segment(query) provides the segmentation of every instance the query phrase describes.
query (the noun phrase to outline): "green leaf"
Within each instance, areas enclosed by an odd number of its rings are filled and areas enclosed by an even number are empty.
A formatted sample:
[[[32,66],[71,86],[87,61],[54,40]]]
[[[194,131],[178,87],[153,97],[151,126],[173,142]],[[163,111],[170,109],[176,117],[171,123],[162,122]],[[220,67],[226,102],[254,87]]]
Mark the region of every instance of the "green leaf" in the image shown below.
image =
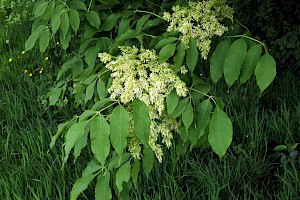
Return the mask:
[[[96,28],[87,24],[84,29],[84,38],[87,39],[92,38],[95,34],[99,32],[99,29]]]
[[[210,74],[211,78],[214,83],[217,83],[220,78],[222,77],[223,73],[224,64],[225,58],[227,54],[230,47],[230,43],[229,40],[222,40],[217,46],[211,57],[210,62]]]
[[[96,65],[95,64],[99,50],[96,46],[94,46],[90,48],[86,51],[85,56],[85,61],[88,65],[88,66],[92,68]]]
[[[97,174],[91,174],[86,176],[85,176],[78,179],[73,186],[72,189],[70,196],[70,200],[76,200],[80,194],[81,193],[85,190],[86,190],[90,182],[95,178]]]
[[[179,101],[179,97],[174,89],[172,92],[171,90],[171,93],[166,97],[167,109],[168,114],[171,115],[175,110],[177,106]]]
[[[43,19],[47,21],[49,21],[51,17],[51,15],[52,15],[55,8],[55,1],[51,1],[48,5],[46,10],[43,15]]]
[[[69,47],[69,43],[71,39],[71,31],[69,30],[66,34],[66,36],[64,37],[62,32],[60,32],[60,41],[63,48],[65,50]]]
[[[84,3],[80,0],[70,0],[72,1],[67,1],[68,6],[72,9],[77,10],[87,11],[87,7],[86,7],[85,3]]]
[[[188,141],[189,135],[189,134],[184,125],[182,124],[181,124],[178,129],[178,130],[180,137],[180,138],[184,143]]]
[[[183,64],[183,63],[185,56],[185,45],[181,42],[179,42],[178,46],[177,44],[176,53],[174,57],[173,56],[174,66],[174,72],[178,72],[180,68]]]
[[[108,31],[112,30],[115,25],[116,25],[117,21],[121,16],[120,14],[110,14],[112,15],[108,16],[104,23],[101,25],[100,30]]]
[[[132,168],[131,175],[132,181],[135,187],[136,189],[137,187],[137,183],[138,177],[140,170],[140,161],[138,159],[134,159],[134,162]]]
[[[195,146],[196,148],[200,148],[198,147],[203,148],[210,147],[210,144],[208,140],[209,128],[207,128],[203,136],[201,136],[198,140],[196,145]]]
[[[161,39],[156,45],[154,48],[154,49],[158,49],[156,50],[160,49],[168,44],[172,43],[178,40],[178,38],[176,37],[169,37],[167,38]]]
[[[121,105],[118,105],[113,111],[111,115],[110,122],[110,126],[111,130],[110,139],[112,145],[120,157],[127,144],[127,140],[126,138],[128,134],[130,123],[130,119],[128,113],[125,108]]]
[[[243,38],[240,38],[232,43],[229,49],[226,57],[224,63],[224,72],[225,80],[227,84],[229,87],[233,85],[234,83],[238,78],[239,77],[242,66],[243,63],[246,56],[247,50],[247,44]]]
[[[36,18],[42,15],[43,15],[46,10],[49,3],[47,0],[46,2],[40,3],[36,8],[34,11],[34,17]]]
[[[119,192],[120,193],[123,189],[123,185],[122,187],[123,182],[128,182],[130,178],[131,172],[131,168],[130,161],[129,161],[125,163],[119,168],[119,169],[116,174],[116,185]]]
[[[253,45],[248,51],[245,58],[242,68],[240,77],[240,81],[242,84],[246,82],[250,77],[252,74],[254,70],[256,65],[260,58],[262,53],[262,46],[260,45]]]
[[[154,153],[150,147],[148,146],[144,146],[143,152],[142,165],[143,170],[147,177],[148,178],[151,171],[153,167],[154,163]]]
[[[194,90],[193,90],[191,95],[194,101],[195,103],[196,101],[195,105],[197,105],[200,100],[211,90],[211,85],[205,82],[201,82],[203,83],[199,83],[194,86]],[[195,75],[192,77],[196,77],[196,75]]]
[[[192,102],[189,102],[186,107],[186,108],[182,114],[182,121],[185,127],[187,132],[188,132],[188,130],[194,119],[194,116],[193,107],[191,103]]]
[[[73,119],[66,122],[59,124],[58,127],[57,131],[55,135],[51,137],[50,149],[53,148],[56,142],[56,141],[61,134],[66,130],[68,129],[68,125],[69,127],[71,123],[71,126],[73,122],[74,124],[74,120]]]
[[[57,79],[55,80],[60,80],[63,74],[64,74],[77,62],[81,60],[77,57],[73,57],[73,58],[64,63],[61,68],[58,72],[57,75]]]
[[[233,129],[232,124],[229,118],[224,111],[223,111],[218,107],[216,107],[210,121],[209,131],[208,140],[214,152],[221,158],[226,152],[231,143],[233,134]]]
[[[71,68],[72,72],[72,78],[74,79],[83,72],[83,64],[82,60],[77,61],[79,62],[74,63],[73,67]]]
[[[82,121],[77,123],[76,123],[70,127],[65,137],[65,146],[64,150],[65,152],[64,163],[66,162],[69,156],[71,150],[74,146],[77,140],[81,137],[82,137],[85,132],[85,128],[89,122],[90,121]]]
[[[98,38],[97,45],[99,48],[99,52],[107,52],[109,48],[112,44],[112,40],[107,37],[100,37],[102,38]]]
[[[51,24],[52,36],[56,33],[61,24],[61,14],[57,14],[59,15],[54,15],[56,16],[52,19],[54,20],[51,20]]]
[[[69,16],[70,22],[70,24],[75,33],[77,33],[78,30],[80,25],[80,19],[79,14],[77,10],[70,10]]]
[[[91,25],[96,28],[100,28],[99,27],[101,23],[100,18],[98,13],[94,11],[88,11],[90,12],[86,12],[86,17],[88,21],[90,24]]]
[[[198,134],[199,134],[197,139],[204,135],[207,125],[209,124],[211,112],[213,108],[212,103],[211,105],[210,99],[207,99],[203,101],[196,107],[196,119],[195,119],[197,127],[199,131]]]
[[[99,110],[103,108],[107,105],[112,102],[112,100],[108,98],[102,98],[104,99],[99,99],[101,100],[97,102],[92,106],[92,110],[98,111]]]
[[[41,33],[39,41],[40,52],[45,52],[45,51],[49,44],[50,35],[49,30],[43,30]]]
[[[136,31],[134,30],[130,30],[132,29],[128,30],[127,31],[116,38],[116,42],[118,43],[128,39],[134,38],[136,35]]]
[[[52,89],[48,94],[49,94],[49,99],[50,105],[54,105],[56,104],[58,100],[61,95],[62,91],[62,88],[56,88]]]
[[[94,74],[90,76],[89,76],[81,82],[86,85],[90,85],[94,80],[95,82],[98,76],[98,74]]]
[[[132,156],[132,154],[130,153],[124,153],[119,156],[118,157],[116,151],[112,152],[113,156],[109,163],[108,167],[106,168],[111,171],[114,168],[118,168],[124,163],[128,161]]]
[[[196,118],[195,116],[196,129],[193,134],[191,132],[190,134],[191,148],[193,148],[197,143],[200,138],[204,135],[210,120],[211,111],[213,107],[210,101],[210,99],[209,99],[202,101],[196,108]]]
[[[119,25],[118,31],[118,35],[116,36],[119,36],[124,33],[128,30],[130,29],[130,23],[132,20],[132,18],[121,18]]]
[[[191,36],[189,42],[189,47],[186,52],[186,63],[188,68],[191,73],[193,72],[196,66],[198,59],[198,52],[199,54],[197,47],[196,41]]]
[[[91,42],[95,40],[94,38],[90,38],[85,40],[80,44],[80,45],[78,53],[80,54],[83,53],[84,50],[88,47]]]
[[[94,81],[89,85],[88,86],[86,90],[86,93],[84,99],[84,103],[86,104],[91,98],[92,100],[93,95],[94,95],[96,80]]]
[[[31,50],[34,46],[36,42],[36,41],[38,38],[40,34],[39,32],[33,32],[26,41],[25,43],[25,47],[26,51],[27,51]]]
[[[276,147],[272,150],[276,152],[287,151],[288,149],[289,148],[285,145],[279,145],[275,146]]]
[[[145,15],[144,15],[137,21],[136,28],[139,32],[143,26],[149,19],[151,15],[149,14]]]
[[[270,54],[266,53],[260,58],[256,66],[255,73],[257,85],[258,85],[260,89],[260,93],[262,94],[265,89],[269,86],[274,79],[276,75],[276,63],[274,59]]]
[[[84,132],[80,138],[79,137],[74,146],[74,154],[73,152],[74,158],[74,163],[76,160],[80,155],[83,148],[86,147],[87,143],[88,135],[89,130],[86,128]]]
[[[179,157],[186,154],[189,144],[189,143],[184,142],[183,140],[179,139],[176,145],[176,153],[177,157]]]
[[[183,99],[179,101],[179,102],[176,108],[172,114],[172,117],[175,118],[176,118],[181,115],[186,108],[187,105],[189,101],[189,98],[187,97]]]
[[[112,194],[111,189],[109,184],[110,182],[110,172],[108,171],[104,172],[103,172],[97,177],[97,181],[95,189],[95,200],[108,200],[112,199]]]
[[[165,21],[159,18],[155,18],[157,19],[149,20],[147,21],[143,27],[141,31],[144,31],[148,29],[158,25],[164,22],[165,22]]]
[[[65,38],[67,33],[69,29],[70,23],[69,25],[70,21],[69,23],[69,17],[67,13],[65,12],[63,12],[61,16],[61,22],[60,26],[62,33],[63,37]]]
[[[147,145],[148,143],[150,132],[150,125],[151,121],[149,113],[149,109],[147,105],[143,102],[137,99],[133,101],[133,111],[134,129],[136,134],[142,144]]]
[[[106,87],[104,82],[100,77],[99,80],[97,82],[97,92],[100,99],[101,99],[105,98],[106,94],[106,90],[107,92]]]
[[[106,163],[106,159],[109,154],[110,150],[110,140],[109,142],[110,127],[104,117],[101,114],[96,117],[93,120],[90,132],[91,146],[92,151],[96,159],[104,166]]]
[[[79,121],[84,121],[91,117],[92,116],[96,114],[96,112],[92,110],[85,110],[79,117],[78,121],[81,122]]]
[[[112,5],[117,5],[119,2],[119,0],[99,0],[100,2],[104,4],[114,6]]]
[[[199,138],[199,130],[195,125],[194,123],[192,126],[190,126],[188,134],[188,140],[189,140],[191,144],[190,145],[190,150],[192,150],[192,148],[196,145]]]
[[[173,44],[168,44],[166,45],[160,50],[158,58],[159,62],[163,62],[165,61],[174,55],[174,54],[176,47],[177,44],[175,43],[171,43]]]
[[[98,164],[96,160],[95,161],[94,159],[90,161],[87,165],[85,169],[84,169],[82,173],[82,177],[87,176],[91,174],[93,174],[100,170],[102,168],[101,165]]]

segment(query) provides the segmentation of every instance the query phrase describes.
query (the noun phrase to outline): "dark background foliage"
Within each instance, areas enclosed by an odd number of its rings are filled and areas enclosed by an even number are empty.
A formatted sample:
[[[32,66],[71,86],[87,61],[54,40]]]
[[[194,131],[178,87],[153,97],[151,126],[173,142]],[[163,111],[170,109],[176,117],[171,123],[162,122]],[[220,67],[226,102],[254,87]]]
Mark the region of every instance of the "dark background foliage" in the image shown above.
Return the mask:
[[[228,0],[229,4],[234,8],[236,18],[250,30],[254,37],[256,37],[265,42],[270,48],[271,53],[274,55],[277,63],[277,68],[279,72],[285,72],[289,69],[300,75],[300,22],[300,2],[297,0],[267,0],[263,1],[255,0],[248,0],[244,1],[234,0]]]

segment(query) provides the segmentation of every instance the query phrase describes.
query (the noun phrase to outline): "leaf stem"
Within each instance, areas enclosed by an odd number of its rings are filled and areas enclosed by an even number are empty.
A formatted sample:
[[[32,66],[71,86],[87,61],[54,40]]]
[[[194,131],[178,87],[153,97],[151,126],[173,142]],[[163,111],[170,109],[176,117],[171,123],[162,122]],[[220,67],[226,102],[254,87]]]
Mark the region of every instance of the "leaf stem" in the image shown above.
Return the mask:
[[[268,48],[265,43],[262,42],[258,40],[253,38],[246,35],[237,35],[233,36],[226,36],[224,37],[233,38],[246,38],[262,45],[267,53],[268,53]]]
[[[217,102],[215,101],[214,96],[208,95],[198,90],[191,88],[189,88],[189,89],[199,93],[205,96],[214,102],[215,105],[218,106]]]
[[[94,0],[91,0],[87,11],[88,13],[90,11],[91,5],[93,1]]]
[[[151,14],[165,21],[166,20],[162,17],[154,13],[148,11],[138,10],[133,11],[135,12],[144,13]]]

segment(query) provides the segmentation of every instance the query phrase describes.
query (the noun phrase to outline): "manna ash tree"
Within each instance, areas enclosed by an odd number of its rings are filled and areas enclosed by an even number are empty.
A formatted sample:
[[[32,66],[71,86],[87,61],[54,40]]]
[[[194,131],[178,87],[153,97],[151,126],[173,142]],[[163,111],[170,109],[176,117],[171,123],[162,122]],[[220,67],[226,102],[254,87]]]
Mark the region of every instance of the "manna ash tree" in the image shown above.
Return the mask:
[[[52,137],[51,148],[59,137],[64,136],[64,164],[66,164],[72,151],[74,161],[79,157],[83,148],[89,146],[94,157],[87,165],[80,178],[75,183],[70,195],[71,200],[76,199],[88,186],[90,182],[95,181],[95,199],[111,199],[115,196],[121,199],[128,199],[129,191],[134,188],[141,173],[149,176],[155,162],[163,163],[163,155],[171,146],[175,146],[178,157],[182,155],[189,149],[210,146],[219,157],[223,156],[231,143],[233,135],[232,123],[224,110],[223,102],[210,94],[211,85],[217,83],[223,76],[229,88],[236,83],[244,83],[254,74],[261,93],[270,85],[276,75],[276,63],[268,51],[266,45],[250,37],[248,32],[240,33],[235,30],[236,24],[233,17],[233,10],[227,6],[225,0],[187,1],[179,0],[175,1],[109,0],[41,0],[36,2],[33,12],[34,20],[32,32],[25,45],[27,51],[38,45],[41,52],[45,52],[50,42],[58,39],[66,51],[75,39],[81,41],[75,56],[63,64],[58,71],[56,85],[49,93],[49,102],[52,106],[56,104],[62,105],[69,97],[83,113],[59,125],[57,133]]]

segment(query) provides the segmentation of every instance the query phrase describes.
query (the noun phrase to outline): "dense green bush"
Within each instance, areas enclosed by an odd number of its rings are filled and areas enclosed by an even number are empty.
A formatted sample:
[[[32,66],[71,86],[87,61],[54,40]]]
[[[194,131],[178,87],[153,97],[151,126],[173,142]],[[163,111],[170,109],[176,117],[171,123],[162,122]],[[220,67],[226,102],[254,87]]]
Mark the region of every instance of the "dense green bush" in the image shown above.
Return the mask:
[[[179,157],[194,147],[210,147],[220,158],[224,155],[233,138],[232,124],[224,110],[224,104],[222,100],[211,95],[211,86],[219,82],[224,75],[225,84],[229,87],[246,82],[254,74],[261,95],[274,79],[276,72],[276,63],[265,44],[251,37],[243,30],[239,31],[233,19],[233,10],[225,4],[225,0],[212,0],[196,2],[174,1],[148,1],[134,0],[130,1],[106,0],[93,1],[69,0],[64,1],[52,0],[41,0],[36,3],[33,13],[34,21],[32,32],[25,45],[27,51],[33,48],[37,42],[41,52],[45,52],[50,42],[58,38],[63,48],[67,50],[73,42],[78,43],[77,50],[72,54],[72,58],[63,64],[57,75],[57,84],[49,93],[49,105],[68,105],[71,100],[83,112],[66,122],[59,125],[56,135],[52,137],[51,148],[55,145],[56,140],[61,136],[65,138],[63,163],[66,164],[71,155],[75,161],[87,145],[95,157],[89,162],[80,179],[74,184],[71,194],[71,199],[76,199],[92,180],[97,177],[95,193],[96,199],[110,199],[114,196],[127,198],[132,187],[137,187],[137,180],[142,172],[148,177],[154,165],[155,157],[162,164],[164,152],[173,145]],[[74,149],[73,157],[70,153]]]

